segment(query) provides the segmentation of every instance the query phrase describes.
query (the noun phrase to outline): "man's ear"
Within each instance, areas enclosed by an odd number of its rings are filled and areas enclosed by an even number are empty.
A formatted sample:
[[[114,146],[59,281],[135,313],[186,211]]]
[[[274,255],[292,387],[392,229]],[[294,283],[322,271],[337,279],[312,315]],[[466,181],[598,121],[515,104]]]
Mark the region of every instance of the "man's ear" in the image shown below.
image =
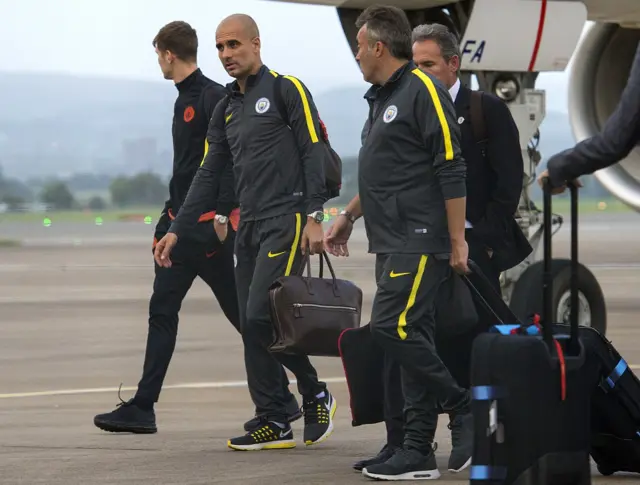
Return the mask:
[[[460,60],[459,56],[455,55],[449,59],[449,63],[448,64],[452,72],[458,72],[460,68]]]
[[[380,57],[383,55],[384,49],[385,47],[383,43],[379,41],[378,40],[375,44],[373,49],[375,57]]]

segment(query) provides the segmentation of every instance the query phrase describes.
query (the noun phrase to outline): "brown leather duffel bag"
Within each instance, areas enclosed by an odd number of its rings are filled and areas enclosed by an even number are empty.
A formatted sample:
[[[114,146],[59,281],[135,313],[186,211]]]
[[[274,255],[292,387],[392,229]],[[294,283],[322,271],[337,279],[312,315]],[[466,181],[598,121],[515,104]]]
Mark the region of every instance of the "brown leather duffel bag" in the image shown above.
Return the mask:
[[[274,340],[269,350],[273,352],[280,352],[313,356],[330,356],[339,357],[338,339],[342,331],[348,328],[356,328],[360,326],[361,317],[362,295],[361,289],[349,281],[337,279],[327,254],[323,252],[319,257],[320,263],[319,277],[311,277],[310,258],[308,254],[304,259],[297,274],[278,278],[270,287],[270,307],[274,331]],[[323,258],[331,273],[332,279],[323,279]],[[305,266],[307,275],[303,275]]]

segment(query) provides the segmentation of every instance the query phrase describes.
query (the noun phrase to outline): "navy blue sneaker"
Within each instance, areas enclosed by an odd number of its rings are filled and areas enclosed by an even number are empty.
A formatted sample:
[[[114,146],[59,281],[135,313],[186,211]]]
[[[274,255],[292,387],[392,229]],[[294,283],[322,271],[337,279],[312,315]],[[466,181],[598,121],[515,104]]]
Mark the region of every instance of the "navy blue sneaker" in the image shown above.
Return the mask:
[[[437,467],[437,463],[435,457],[435,450],[431,449],[429,453],[425,455],[416,450],[410,449],[399,449],[386,462],[365,467],[362,472],[365,477],[376,480],[396,481],[407,480],[428,480],[437,479],[441,476]]]

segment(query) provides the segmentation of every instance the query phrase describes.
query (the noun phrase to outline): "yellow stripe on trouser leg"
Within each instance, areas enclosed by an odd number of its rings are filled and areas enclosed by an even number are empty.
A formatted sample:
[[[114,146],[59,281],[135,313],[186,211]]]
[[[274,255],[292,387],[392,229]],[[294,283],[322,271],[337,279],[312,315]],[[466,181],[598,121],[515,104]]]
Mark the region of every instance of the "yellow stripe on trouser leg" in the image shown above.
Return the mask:
[[[284,276],[289,276],[291,272],[300,240],[301,232],[301,216],[300,212],[295,214],[296,220],[296,226],[294,239],[291,247],[287,265]]]
[[[408,337],[405,330],[407,323],[406,318],[409,311],[414,305],[416,298],[422,279],[425,269],[428,257],[427,255],[422,255],[419,262],[417,273],[414,279],[410,295],[406,307],[399,317],[397,330],[398,334],[403,341]]]
[[[436,111],[437,116],[441,126],[443,134],[445,150],[445,160],[453,160],[453,149],[450,131],[437,91],[431,79],[419,69],[414,69],[412,72],[422,80],[429,92]]]

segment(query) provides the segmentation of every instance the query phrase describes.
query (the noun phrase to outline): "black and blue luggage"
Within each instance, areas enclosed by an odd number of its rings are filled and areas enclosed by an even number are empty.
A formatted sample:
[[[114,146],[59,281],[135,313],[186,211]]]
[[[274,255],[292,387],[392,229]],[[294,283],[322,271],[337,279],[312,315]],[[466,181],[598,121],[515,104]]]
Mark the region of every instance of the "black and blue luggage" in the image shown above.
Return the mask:
[[[547,184],[544,191],[544,309],[540,334],[528,335],[520,321],[510,326],[495,327],[503,332],[488,332],[477,337],[473,345],[471,376],[474,423],[474,445],[470,478],[471,484],[504,485],[583,485],[591,483],[590,462],[589,458],[590,448],[591,397],[597,375],[597,364],[592,360],[586,359],[586,351],[578,331],[577,312],[571,313],[570,335],[554,334],[553,329],[551,302],[552,289],[551,264],[551,193]],[[572,237],[571,252],[572,260],[571,299],[577,303],[577,187],[571,186]]]
[[[590,453],[597,466],[599,472],[604,475],[610,475],[617,472],[629,472],[640,473],[640,382],[628,365],[609,341],[596,330],[590,327],[580,327],[580,334],[586,353],[586,358],[598,365],[597,384],[591,396],[591,444]],[[568,325],[557,325],[554,329],[555,333],[567,332]]]

